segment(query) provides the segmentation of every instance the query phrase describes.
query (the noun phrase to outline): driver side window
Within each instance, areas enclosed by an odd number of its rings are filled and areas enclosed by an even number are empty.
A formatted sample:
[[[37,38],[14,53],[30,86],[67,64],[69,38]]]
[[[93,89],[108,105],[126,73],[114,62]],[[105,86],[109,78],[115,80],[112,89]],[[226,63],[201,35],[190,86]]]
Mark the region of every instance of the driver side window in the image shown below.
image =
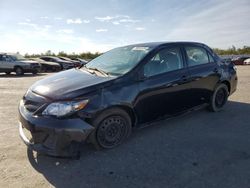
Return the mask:
[[[151,60],[144,65],[144,75],[145,77],[149,77],[160,74],[176,70],[183,68],[183,62],[182,62],[180,49],[176,47],[177,48],[169,48],[163,49],[156,53],[151,59]]]

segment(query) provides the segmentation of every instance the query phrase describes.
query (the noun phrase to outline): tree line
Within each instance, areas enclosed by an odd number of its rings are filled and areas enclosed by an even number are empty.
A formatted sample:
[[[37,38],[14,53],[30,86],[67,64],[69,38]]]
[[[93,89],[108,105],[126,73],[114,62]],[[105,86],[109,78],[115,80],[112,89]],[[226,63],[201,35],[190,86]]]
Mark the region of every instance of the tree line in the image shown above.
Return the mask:
[[[34,58],[44,56],[59,56],[71,58],[75,59],[76,58],[81,58],[86,60],[90,60],[95,58],[102,54],[102,53],[97,52],[95,53],[88,52],[78,53],[80,54],[73,53],[69,54],[63,51],[58,52],[60,53],[55,53],[50,50],[49,50],[44,53],[36,54],[30,54],[26,53],[25,56],[27,58]]]
[[[216,48],[212,49],[219,55],[241,55],[250,54],[250,46],[244,46],[241,48],[237,48],[234,46],[231,47],[227,49],[222,49]]]
[[[95,58],[102,54],[102,53],[97,52],[95,53],[87,52],[83,52],[78,54],[74,53],[69,54],[63,51],[60,52],[56,54],[57,53],[54,53],[50,50],[47,51],[47,52],[39,54],[25,54],[26,59],[27,58],[31,58],[43,56],[61,56],[71,58],[80,58],[88,60],[94,59]],[[244,46],[241,48],[237,48],[234,46],[233,46],[226,49],[213,48],[214,51],[219,55],[239,55],[250,54],[250,46]]]

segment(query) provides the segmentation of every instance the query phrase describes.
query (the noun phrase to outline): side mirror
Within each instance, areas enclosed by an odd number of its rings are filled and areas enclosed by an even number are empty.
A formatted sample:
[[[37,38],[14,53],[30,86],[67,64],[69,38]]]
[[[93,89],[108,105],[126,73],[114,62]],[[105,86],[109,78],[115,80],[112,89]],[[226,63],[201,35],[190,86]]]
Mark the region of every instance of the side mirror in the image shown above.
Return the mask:
[[[141,70],[139,72],[138,70],[137,77],[137,81],[141,81],[145,80],[144,72]]]

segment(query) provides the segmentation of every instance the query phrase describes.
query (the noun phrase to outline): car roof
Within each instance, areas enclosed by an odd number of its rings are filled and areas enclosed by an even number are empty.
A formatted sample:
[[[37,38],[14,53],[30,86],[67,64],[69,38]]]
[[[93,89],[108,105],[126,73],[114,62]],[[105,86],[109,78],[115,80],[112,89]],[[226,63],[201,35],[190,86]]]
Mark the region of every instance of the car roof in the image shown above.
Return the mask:
[[[0,55],[20,55],[22,54],[14,53],[2,52],[0,52]]]
[[[199,42],[183,41],[176,41],[174,42],[155,42],[141,43],[129,45],[127,46],[143,47],[157,48],[158,47],[168,45],[180,44],[183,45],[187,44],[191,45],[194,44],[192,45],[196,44],[194,45],[207,46],[204,44]]]
[[[48,58],[61,59],[59,57],[55,56],[42,56],[39,58],[45,58],[43,57]]]
[[[40,57],[44,57],[55,58],[55,57],[58,58],[56,56],[42,56]]]

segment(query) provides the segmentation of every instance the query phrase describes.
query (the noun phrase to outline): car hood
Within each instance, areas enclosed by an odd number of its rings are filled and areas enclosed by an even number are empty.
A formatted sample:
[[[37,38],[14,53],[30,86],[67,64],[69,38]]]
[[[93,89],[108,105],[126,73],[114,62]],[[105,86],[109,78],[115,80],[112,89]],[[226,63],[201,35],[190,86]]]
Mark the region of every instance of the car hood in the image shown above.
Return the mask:
[[[41,80],[37,82],[33,85],[31,86],[30,90],[37,94],[48,98],[54,100],[58,100],[71,99],[85,94],[97,88],[98,87],[92,87],[98,85],[98,86],[107,82],[108,81],[112,80],[116,77],[103,77],[94,75],[84,70],[78,69],[72,69],[70,70],[64,71],[53,75]]]
[[[41,61],[38,63],[43,64],[56,66],[60,66],[59,63],[46,61]]]

